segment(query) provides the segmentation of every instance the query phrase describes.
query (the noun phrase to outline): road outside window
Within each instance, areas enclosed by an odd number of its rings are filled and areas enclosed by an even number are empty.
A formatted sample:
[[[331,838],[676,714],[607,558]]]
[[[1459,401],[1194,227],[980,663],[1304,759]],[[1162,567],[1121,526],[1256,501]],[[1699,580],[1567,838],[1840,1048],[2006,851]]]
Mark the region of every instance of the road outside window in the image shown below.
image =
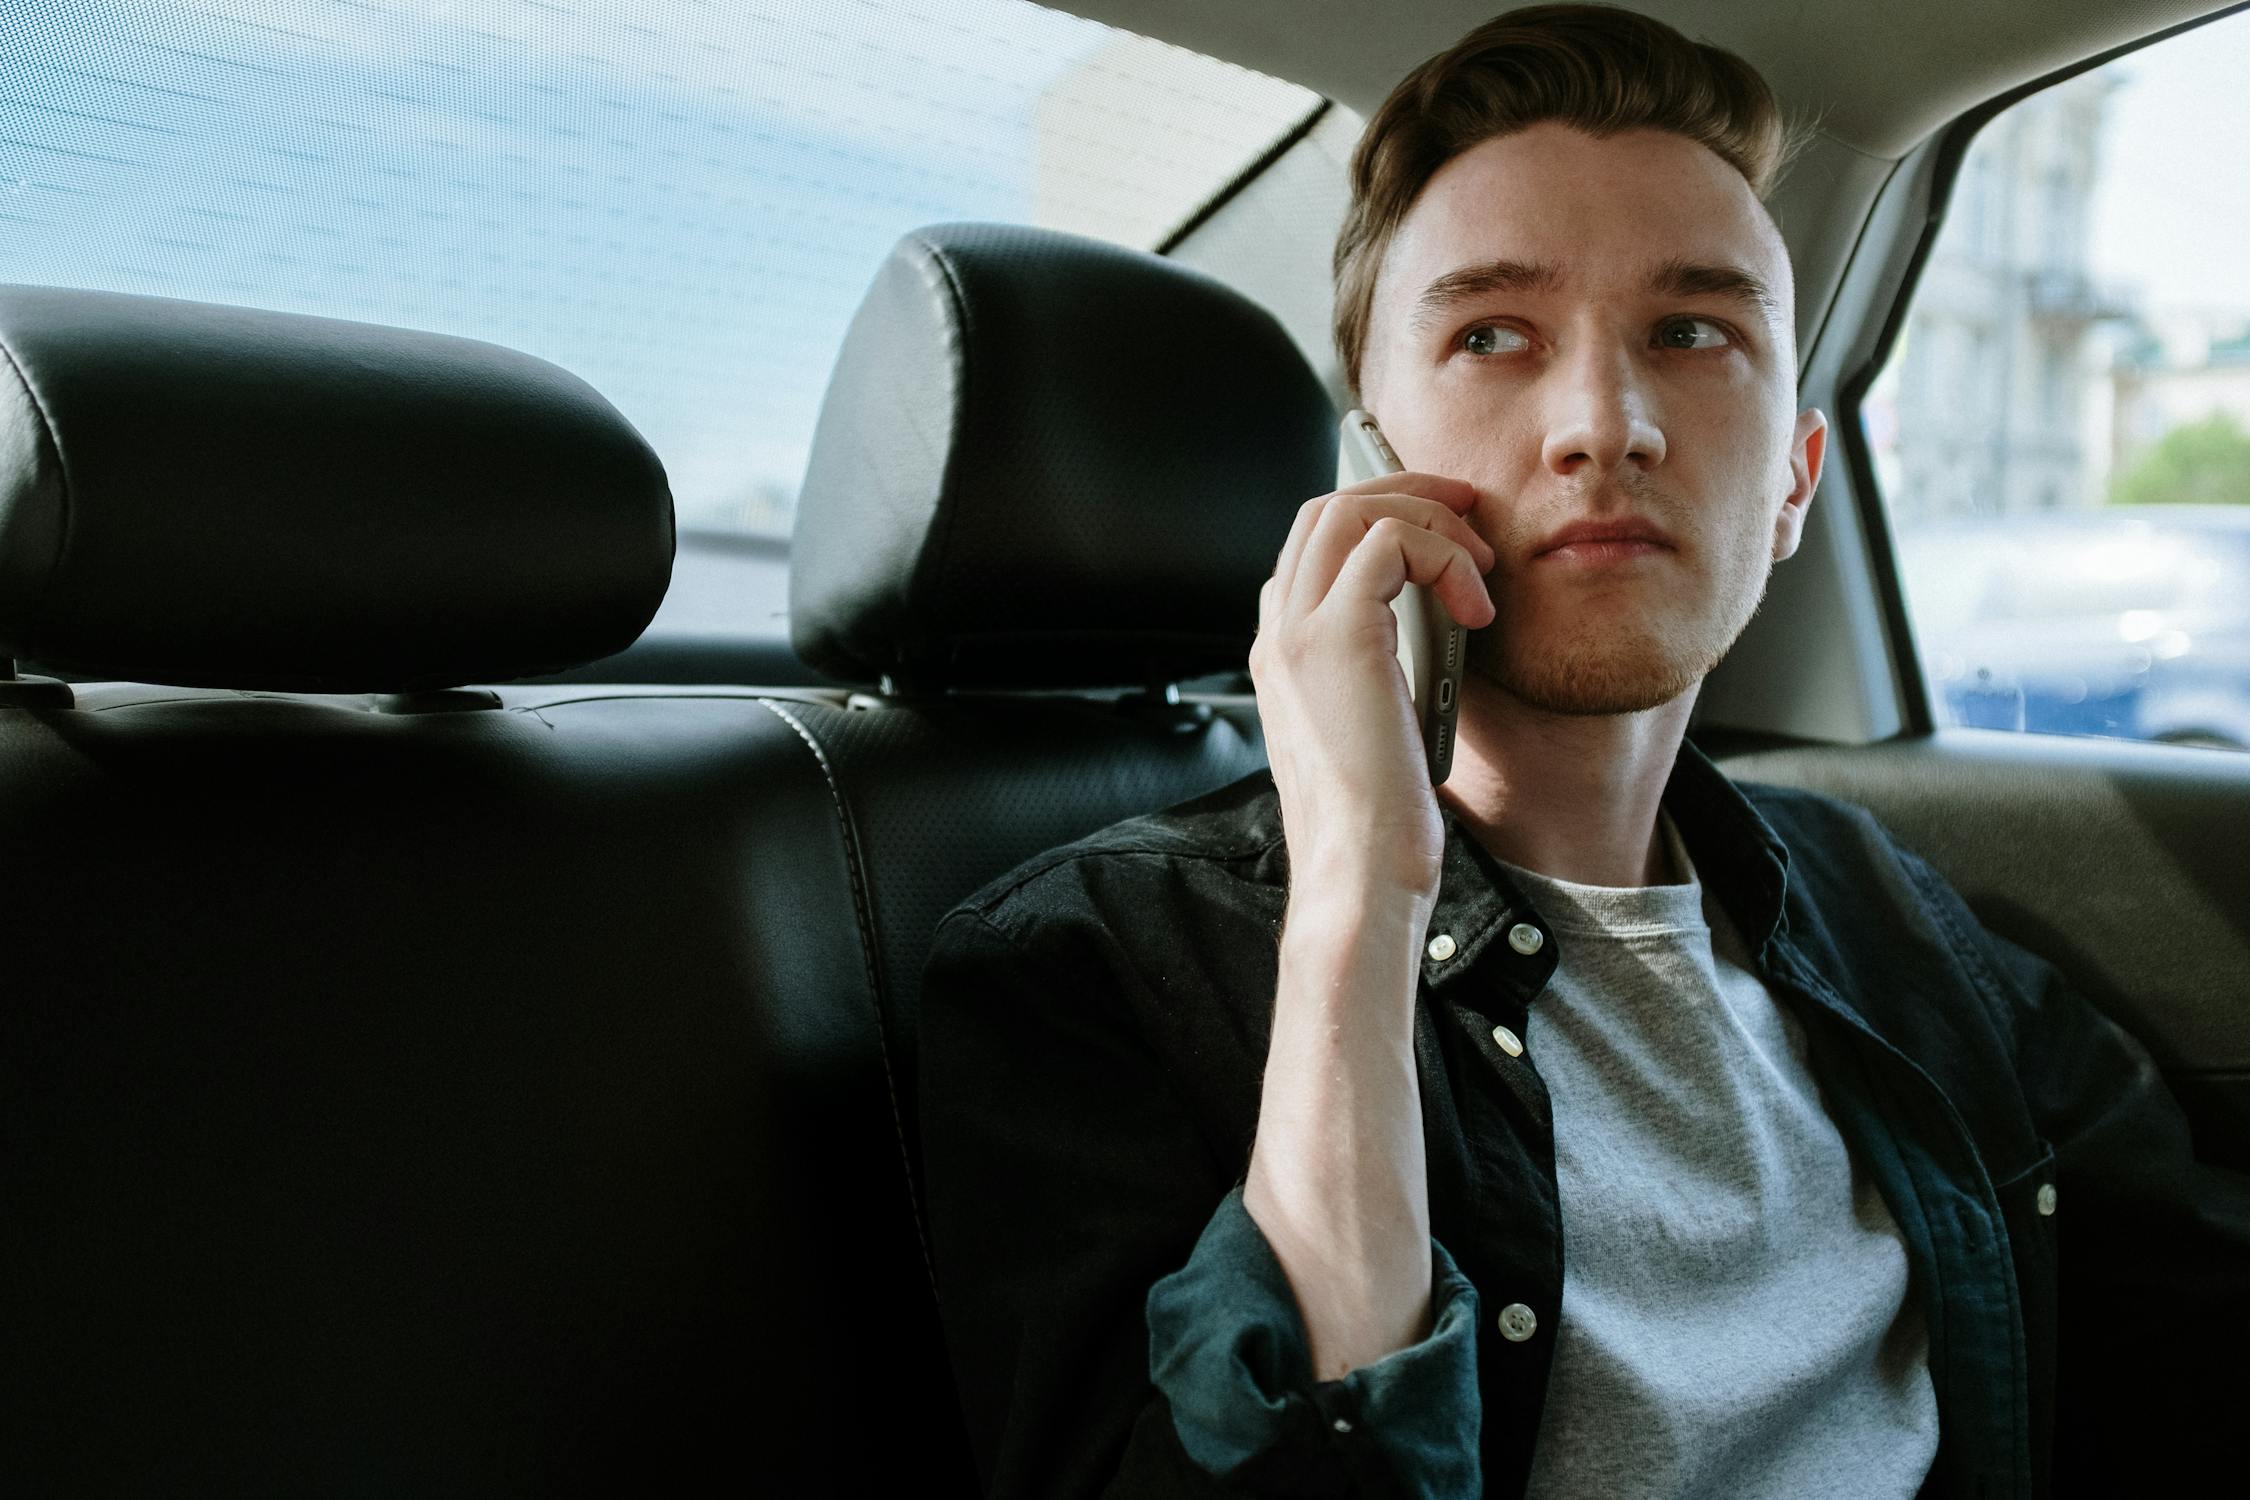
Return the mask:
[[[2250,138],[2250,16],[2202,27],[2036,94],[1988,122],[1969,150],[1902,334],[1862,408],[1863,427],[1897,542],[1909,612],[1939,723],[2250,749],[2250,277],[2239,248],[2250,241],[2250,179],[2234,168],[2235,143]]]

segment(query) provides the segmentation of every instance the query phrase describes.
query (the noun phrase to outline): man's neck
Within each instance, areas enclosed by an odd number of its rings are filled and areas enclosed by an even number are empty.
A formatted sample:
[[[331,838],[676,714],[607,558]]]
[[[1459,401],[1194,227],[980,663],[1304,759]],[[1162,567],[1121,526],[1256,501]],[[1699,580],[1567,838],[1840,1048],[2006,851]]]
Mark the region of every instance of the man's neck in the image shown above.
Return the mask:
[[[1553,878],[1586,885],[1618,887],[1673,883],[1684,877],[1672,868],[1656,819],[1699,686],[1652,710],[1611,716],[1562,715],[1541,711],[1505,695],[1489,681],[1475,681],[1464,692],[1451,770],[1438,795],[1485,848],[1500,860]]]

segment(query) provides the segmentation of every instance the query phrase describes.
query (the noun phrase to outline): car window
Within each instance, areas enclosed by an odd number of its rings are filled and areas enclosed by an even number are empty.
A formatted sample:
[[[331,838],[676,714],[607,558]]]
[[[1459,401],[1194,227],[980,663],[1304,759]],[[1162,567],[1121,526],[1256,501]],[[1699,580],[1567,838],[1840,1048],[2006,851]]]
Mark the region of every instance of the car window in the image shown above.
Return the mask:
[[[552,359],[600,388],[665,458],[683,528],[785,533],[827,374],[850,316],[885,251],[908,228],[958,218],[1034,223],[1152,248],[1320,105],[1309,90],[1018,0],[781,0],[725,5],[673,0],[210,0],[177,8],[90,0],[11,3],[0,82],[0,280],[164,295],[333,316],[477,337]]]
[[[2055,526],[2030,517],[2015,526],[1932,523],[1916,527],[1903,541],[1902,554],[1914,588],[1916,624],[1927,633],[1954,631],[1989,622],[2112,618],[2152,611],[2230,624],[2250,614],[2250,537],[2210,536],[2194,528],[2140,519],[2126,512]]]
[[[2250,233],[2250,179],[2211,169],[2211,151],[2250,130],[2250,94],[2238,82],[2250,60],[2250,16],[2199,27],[2034,94],[1988,120],[1968,148],[1899,336],[1859,410],[1859,425],[1899,550],[1901,581],[1937,722],[2239,748],[2250,746],[2250,278],[2238,250]]]

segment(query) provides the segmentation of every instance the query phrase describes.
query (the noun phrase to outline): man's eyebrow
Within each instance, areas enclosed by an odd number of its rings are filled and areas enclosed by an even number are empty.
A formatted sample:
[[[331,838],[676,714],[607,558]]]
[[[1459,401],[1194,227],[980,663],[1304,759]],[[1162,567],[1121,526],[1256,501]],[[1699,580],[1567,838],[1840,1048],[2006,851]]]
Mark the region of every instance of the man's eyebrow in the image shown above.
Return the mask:
[[[1448,306],[1491,292],[1548,293],[1558,289],[1563,279],[1559,268],[1549,263],[1520,261],[1502,258],[1475,263],[1454,269],[1431,282],[1417,298],[1411,325],[1416,332],[1426,330]]]
[[[1649,276],[1649,290],[1660,295],[1686,298],[1712,296],[1733,300],[1758,309],[1771,324],[1781,324],[1782,315],[1778,302],[1762,279],[1738,266],[1700,264],[1673,258],[1660,266]]]
[[[1549,294],[1559,290],[1565,280],[1561,268],[1551,263],[1498,258],[1459,267],[1433,280],[1417,298],[1411,325],[1416,332],[1426,331],[1451,305],[1490,293]],[[1781,324],[1784,314],[1770,289],[1760,277],[1740,266],[1698,263],[1676,258],[1659,265],[1648,277],[1648,290],[1659,295],[1675,297],[1713,296],[1733,300],[1756,309],[1772,324]]]

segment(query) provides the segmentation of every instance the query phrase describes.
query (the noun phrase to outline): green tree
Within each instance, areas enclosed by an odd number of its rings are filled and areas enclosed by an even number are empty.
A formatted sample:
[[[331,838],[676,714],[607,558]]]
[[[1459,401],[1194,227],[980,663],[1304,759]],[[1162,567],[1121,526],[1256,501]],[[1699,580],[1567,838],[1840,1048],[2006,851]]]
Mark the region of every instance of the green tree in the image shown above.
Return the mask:
[[[2250,437],[2231,415],[2220,411],[2198,422],[2174,427],[2127,468],[2113,478],[2108,499],[2113,504],[2186,503],[2250,504]]]

